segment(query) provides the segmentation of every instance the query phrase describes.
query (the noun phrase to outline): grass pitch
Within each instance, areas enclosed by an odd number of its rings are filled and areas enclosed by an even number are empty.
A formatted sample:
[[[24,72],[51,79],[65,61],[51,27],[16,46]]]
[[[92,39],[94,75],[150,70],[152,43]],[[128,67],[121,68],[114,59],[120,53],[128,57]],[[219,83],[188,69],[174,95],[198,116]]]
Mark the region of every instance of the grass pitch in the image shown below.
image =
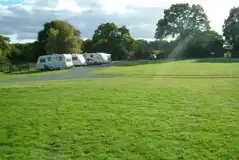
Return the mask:
[[[239,81],[237,77],[239,73],[239,63],[198,63],[191,61],[184,62],[149,64],[142,64],[113,67],[97,71],[99,73],[108,73],[125,75],[117,78],[87,79],[64,81],[56,81],[0,84],[0,123],[0,158],[13,160],[28,159],[155,159],[239,159],[239,111]],[[165,78],[159,75],[168,75]]]

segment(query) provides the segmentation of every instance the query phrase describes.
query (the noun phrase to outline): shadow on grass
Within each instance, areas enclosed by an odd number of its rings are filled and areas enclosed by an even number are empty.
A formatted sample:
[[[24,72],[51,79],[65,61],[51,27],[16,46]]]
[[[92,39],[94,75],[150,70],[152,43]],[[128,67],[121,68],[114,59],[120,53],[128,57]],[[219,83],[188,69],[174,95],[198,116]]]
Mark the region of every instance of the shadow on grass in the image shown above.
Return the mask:
[[[183,61],[186,60],[191,60],[189,59],[163,59],[159,60],[127,60],[115,62],[111,65],[113,66],[117,66],[128,67],[140,65],[157,64],[173,62]],[[229,59],[223,58],[207,58],[203,59],[191,59],[193,63],[239,63],[239,58],[233,58]]]
[[[205,59],[199,59],[194,61],[194,63],[239,63],[239,58],[233,58],[229,59],[223,58],[207,58]]]
[[[180,78],[185,79],[183,78],[188,79],[212,79],[231,78],[239,79],[239,76],[222,75],[151,75],[135,74],[128,75],[126,74],[121,74],[118,76],[125,77],[131,77],[146,78]]]
[[[8,73],[4,73],[7,75],[24,75],[22,74],[27,75],[40,73],[53,72],[55,71],[43,71],[35,70],[31,70],[29,71],[23,71]]]
[[[156,64],[166,63],[170,62],[179,61],[181,60],[173,59],[163,59],[159,60],[127,60],[114,62],[113,61],[112,66],[117,66],[128,67],[140,65]]]

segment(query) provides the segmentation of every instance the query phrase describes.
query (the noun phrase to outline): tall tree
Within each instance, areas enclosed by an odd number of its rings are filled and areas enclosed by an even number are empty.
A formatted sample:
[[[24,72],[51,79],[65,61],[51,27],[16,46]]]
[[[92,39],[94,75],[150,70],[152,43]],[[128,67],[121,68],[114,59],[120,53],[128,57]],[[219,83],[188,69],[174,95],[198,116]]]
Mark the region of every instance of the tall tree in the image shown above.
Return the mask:
[[[59,33],[59,30],[58,29],[50,28],[50,29],[47,36],[48,36],[46,46],[45,44],[45,49],[47,53],[58,53],[58,50],[59,46],[57,46],[57,37]]]
[[[173,4],[169,9],[165,9],[164,12],[164,17],[158,21],[155,36],[156,39],[162,39],[168,36],[176,37],[175,36],[185,37],[190,34],[194,33],[197,31],[205,31],[210,29],[209,22],[209,21],[205,12],[204,11],[203,7],[199,5],[195,5],[195,4],[191,6],[187,3],[181,3],[177,4]]]
[[[90,39],[88,39],[83,42],[82,51],[86,53],[94,52],[93,45],[93,41]]]
[[[210,53],[213,52],[217,55],[214,56],[221,57],[223,56],[223,43],[224,43],[222,35],[219,35],[217,32],[213,31],[210,30],[210,31],[201,32],[197,34],[194,37],[190,42],[188,45],[187,49],[184,56],[187,58],[206,58],[210,57]]]
[[[150,54],[150,49],[147,41],[145,40],[140,40],[142,39],[138,40],[137,40],[134,46],[134,52],[133,54],[135,58],[148,58]]]
[[[15,64],[29,62],[36,62],[37,58],[41,55],[44,55],[40,52],[41,50],[39,48],[38,43],[36,40],[35,42],[27,43],[14,43],[10,44],[11,48],[10,54],[7,56],[12,63]]]
[[[157,41],[153,41],[149,42],[149,47],[151,51],[154,50],[158,52],[160,51],[160,52],[165,54],[162,56],[167,57],[167,55],[171,53],[174,48],[177,44],[177,41],[173,40],[174,41],[159,40],[155,40]]]
[[[39,43],[43,48],[44,46],[44,53],[60,53],[58,54],[67,53],[77,53],[81,52],[81,46],[80,31],[75,28],[70,24],[66,21],[54,20],[55,21],[48,22],[44,24],[44,28],[38,34],[38,39]]]
[[[8,66],[10,63],[6,56],[2,55],[0,55],[0,72],[5,71],[4,67],[5,68],[8,68]]]
[[[93,36],[92,40],[94,44],[93,46],[94,50],[95,51],[111,53],[112,55],[112,59],[123,59],[129,52],[129,51],[133,50],[134,39],[131,36],[128,29],[124,26],[118,28],[114,23],[103,23],[105,24],[101,24],[96,30]]]
[[[0,35],[0,55],[5,55],[9,54],[10,50],[10,43],[9,45],[10,41],[10,39],[11,38],[7,37]]]
[[[239,7],[235,7],[231,9],[228,17],[224,22],[223,29],[223,35],[224,35],[226,40],[232,45],[236,48],[239,48]]]

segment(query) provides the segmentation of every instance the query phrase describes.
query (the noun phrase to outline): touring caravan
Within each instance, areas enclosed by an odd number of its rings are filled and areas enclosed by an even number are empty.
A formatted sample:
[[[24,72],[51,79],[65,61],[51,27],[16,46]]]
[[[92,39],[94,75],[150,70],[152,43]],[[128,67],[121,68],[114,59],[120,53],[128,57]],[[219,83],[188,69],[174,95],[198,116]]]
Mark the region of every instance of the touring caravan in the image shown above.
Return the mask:
[[[104,57],[105,63],[111,63],[112,59],[111,61],[111,54],[103,53],[101,53],[105,58]]]
[[[87,64],[101,64],[110,63],[111,61],[111,54],[101,53],[84,53],[83,56],[85,57]]]
[[[86,60],[87,64],[91,65],[94,64],[102,64],[103,60],[101,56],[102,55],[100,55],[97,53],[83,53],[83,55]]]
[[[48,55],[40,56],[37,61],[36,68],[36,69],[40,70],[49,69],[54,70],[64,68],[68,68],[66,69],[73,67],[73,63],[71,54],[51,54],[53,55]]]
[[[81,54],[72,54],[72,59],[74,67],[75,66],[83,66],[87,65],[87,63],[83,55]]]

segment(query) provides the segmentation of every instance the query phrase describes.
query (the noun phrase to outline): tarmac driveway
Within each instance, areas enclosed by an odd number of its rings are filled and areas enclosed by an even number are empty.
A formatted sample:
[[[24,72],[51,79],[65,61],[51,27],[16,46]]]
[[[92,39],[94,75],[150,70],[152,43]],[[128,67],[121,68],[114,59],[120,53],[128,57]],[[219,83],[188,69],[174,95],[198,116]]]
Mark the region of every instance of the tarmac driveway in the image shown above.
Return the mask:
[[[106,75],[94,74],[90,74],[90,72],[95,70],[100,69],[114,65],[118,65],[120,63],[118,62],[114,62],[116,63],[100,65],[93,66],[89,66],[75,67],[61,74],[56,74],[44,76],[34,77],[20,79],[6,80],[0,80],[0,83],[15,82],[23,82],[38,81],[55,80],[65,80],[72,79],[89,78],[99,78],[110,77],[114,77],[117,75]]]

